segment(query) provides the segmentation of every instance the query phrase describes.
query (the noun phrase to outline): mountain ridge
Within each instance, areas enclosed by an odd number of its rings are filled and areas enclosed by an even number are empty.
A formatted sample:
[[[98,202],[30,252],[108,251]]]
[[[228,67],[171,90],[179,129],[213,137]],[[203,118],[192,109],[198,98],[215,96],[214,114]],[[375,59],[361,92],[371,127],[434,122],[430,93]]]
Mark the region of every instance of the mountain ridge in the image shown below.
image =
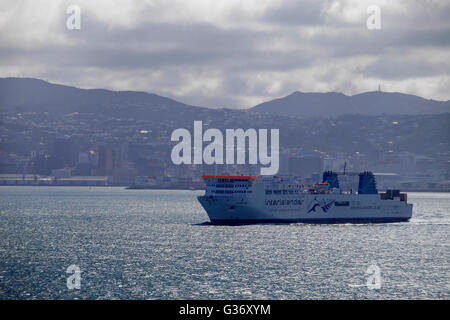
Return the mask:
[[[439,101],[431,99],[425,99],[415,95],[396,92],[372,91],[351,95],[347,95],[337,92],[304,92],[296,91],[284,97],[264,102],[251,108],[252,111],[266,112],[281,115],[290,115],[310,117],[313,116],[335,116],[345,114],[378,115],[385,113],[388,114],[437,114],[450,112],[450,100],[444,101]]]
[[[125,116],[129,114],[137,117],[148,116],[149,111],[162,113],[160,116],[168,112],[176,112],[188,109],[192,110],[217,109],[186,104],[173,99],[148,92],[127,90],[119,91],[98,88],[92,89],[84,89],[62,84],[54,84],[41,79],[9,77],[0,79],[0,108],[5,109],[13,109],[18,112],[23,111],[43,111],[59,113],[84,112],[111,114],[117,116]],[[439,101],[431,99],[425,99],[418,96],[396,92],[370,91],[349,96],[339,92],[306,92],[296,91],[286,96],[270,100],[249,108],[236,110],[254,111],[287,116],[316,117],[327,117],[345,114],[378,115],[383,114],[436,114],[450,112],[450,101]]]
[[[142,91],[117,91],[99,88],[91,89],[83,89],[71,86],[51,83],[40,79],[32,78],[0,78],[0,107],[16,107],[20,108],[44,107],[53,112],[73,112],[75,108],[88,109],[92,107],[112,105],[127,103],[142,105],[146,104],[160,107],[164,106],[183,107],[188,105],[169,98]],[[101,108],[97,111],[106,111]]]

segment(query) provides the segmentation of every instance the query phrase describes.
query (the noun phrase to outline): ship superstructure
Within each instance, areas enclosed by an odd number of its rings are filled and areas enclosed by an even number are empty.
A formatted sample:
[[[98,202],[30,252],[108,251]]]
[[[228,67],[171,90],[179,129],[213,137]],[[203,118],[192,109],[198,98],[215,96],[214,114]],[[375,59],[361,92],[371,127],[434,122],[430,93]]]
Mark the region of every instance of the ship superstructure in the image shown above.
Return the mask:
[[[332,223],[348,223],[398,222],[410,220],[412,214],[412,204],[407,203],[407,195],[397,190],[388,190],[384,193],[379,193],[377,189],[374,175],[370,172],[358,173],[359,179],[358,192],[346,191],[341,190],[338,177],[341,173],[326,171],[323,175],[322,182],[307,186],[301,185],[291,176],[203,176],[206,186],[205,195],[197,197],[213,223],[248,223],[281,222]]]

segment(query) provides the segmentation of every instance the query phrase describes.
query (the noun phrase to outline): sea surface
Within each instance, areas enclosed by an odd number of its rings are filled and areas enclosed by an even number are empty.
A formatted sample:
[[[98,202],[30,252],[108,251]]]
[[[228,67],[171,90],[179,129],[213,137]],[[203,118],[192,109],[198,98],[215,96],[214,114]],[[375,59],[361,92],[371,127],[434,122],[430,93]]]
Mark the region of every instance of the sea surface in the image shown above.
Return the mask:
[[[450,193],[408,193],[408,201],[414,204],[412,221],[406,223],[318,225],[308,224],[270,224],[235,226],[222,226],[208,225],[208,216],[195,199],[202,191],[127,190],[117,187],[0,187],[0,299],[450,299]],[[68,289],[67,278],[75,275],[65,272],[72,264],[80,269],[80,289]],[[379,270],[379,290],[366,285],[375,270]]]

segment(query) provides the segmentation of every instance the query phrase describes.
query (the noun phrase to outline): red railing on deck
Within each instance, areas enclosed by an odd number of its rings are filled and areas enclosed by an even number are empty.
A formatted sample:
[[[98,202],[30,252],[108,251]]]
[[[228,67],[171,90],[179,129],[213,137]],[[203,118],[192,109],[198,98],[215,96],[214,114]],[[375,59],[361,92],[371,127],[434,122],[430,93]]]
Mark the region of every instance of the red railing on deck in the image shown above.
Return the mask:
[[[209,175],[203,175],[202,178],[215,178],[232,179],[254,179],[257,177],[253,176],[227,176]]]

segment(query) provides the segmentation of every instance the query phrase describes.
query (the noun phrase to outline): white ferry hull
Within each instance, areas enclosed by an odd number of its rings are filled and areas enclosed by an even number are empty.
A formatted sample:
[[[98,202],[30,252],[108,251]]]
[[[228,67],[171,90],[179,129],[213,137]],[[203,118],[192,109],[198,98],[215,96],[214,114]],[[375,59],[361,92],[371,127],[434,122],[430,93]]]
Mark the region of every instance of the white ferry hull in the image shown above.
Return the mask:
[[[358,193],[348,192],[342,192],[338,187],[337,174],[332,172],[324,172],[324,183],[317,183],[308,189],[304,189],[289,177],[262,177],[258,178],[251,176],[204,176],[206,187],[204,196],[197,197],[213,223],[231,224],[236,223],[268,223],[285,222],[326,223],[376,223],[408,221],[412,216],[412,204],[407,204],[407,194],[401,194],[399,190],[388,190],[384,193],[378,193],[373,174],[369,172],[360,173],[360,182],[358,188]]]
[[[316,223],[379,223],[408,221],[412,215],[412,204],[393,200],[381,200],[378,194],[370,195],[357,195],[310,194],[294,197],[269,197],[258,199],[254,197],[238,199],[228,198],[217,199],[201,196],[197,198],[213,223],[231,224],[236,223],[288,223],[293,222]]]

